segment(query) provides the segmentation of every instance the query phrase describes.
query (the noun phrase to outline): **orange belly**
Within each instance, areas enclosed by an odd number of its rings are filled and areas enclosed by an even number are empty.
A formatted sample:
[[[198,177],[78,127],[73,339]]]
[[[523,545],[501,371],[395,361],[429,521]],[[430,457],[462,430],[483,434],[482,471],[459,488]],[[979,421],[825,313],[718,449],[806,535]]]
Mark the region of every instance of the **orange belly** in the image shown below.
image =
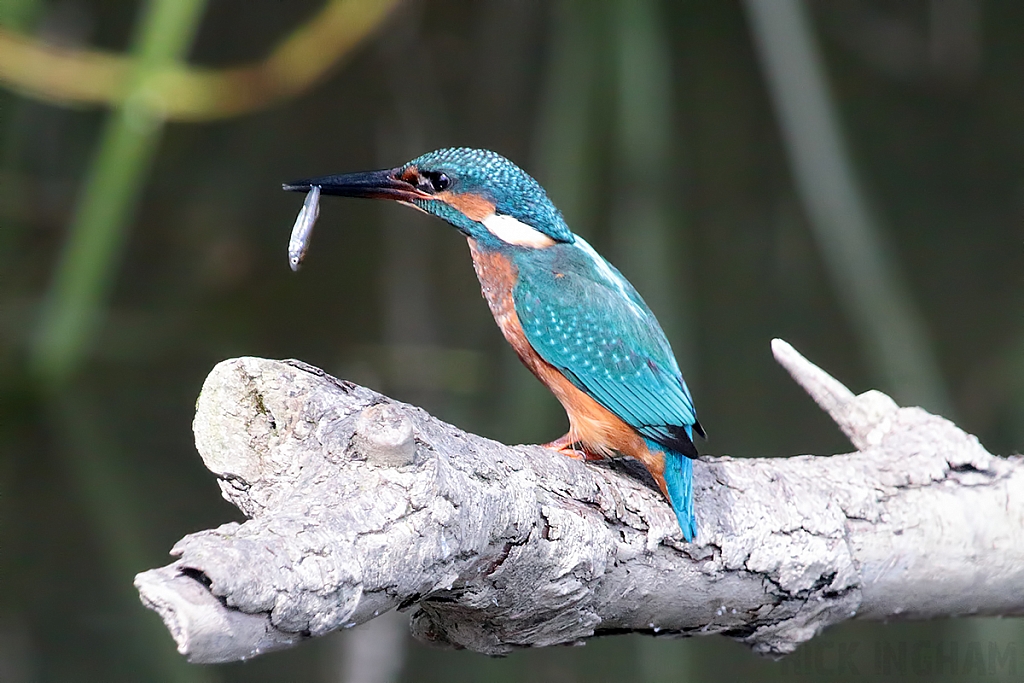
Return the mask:
[[[656,480],[666,497],[668,493],[663,477],[663,453],[649,450],[643,438],[633,428],[574,385],[553,366],[539,356],[527,339],[514,307],[512,292],[516,282],[516,269],[509,259],[498,252],[481,250],[473,239],[468,239],[476,272],[481,285],[483,295],[502,333],[524,364],[555,396],[566,411],[570,423],[569,434],[572,441],[580,443],[588,452],[605,457],[613,457],[619,454],[634,457],[644,465]]]

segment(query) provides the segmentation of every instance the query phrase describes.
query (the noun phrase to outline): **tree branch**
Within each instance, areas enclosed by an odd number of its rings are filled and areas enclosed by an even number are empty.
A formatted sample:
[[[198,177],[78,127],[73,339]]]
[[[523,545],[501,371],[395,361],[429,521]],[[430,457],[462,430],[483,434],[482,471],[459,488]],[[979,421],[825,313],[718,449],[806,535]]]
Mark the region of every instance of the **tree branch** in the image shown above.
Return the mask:
[[[759,653],[785,654],[832,624],[854,617],[870,619],[919,618],[971,614],[1024,614],[1024,465],[1019,457],[997,458],[950,422],[918,408],[901,408],[879,391],[856,396],[781,340],[774,341],[775,356],[843,429],[860,451],[847,455],[757,459],[705,457],[694,465],[699,532],[695,543],[683,543],[670,507],[624,460],[602,466],[561,457],[537,446],[506,446],[459,430],[424,413],[300,363],[244,358],[222,362],[212,371],[200,395],[194,427],[198,450],[226,496],[249,520],[186,536],[174,547],[175,563],[135,578],[144,603],[159,613],[190,662],[215,662],[241,659],[363,622],[394,608],[412,609],[413,635],[435,644],[501,655],[516,648],[582,641],[595,635],[629,632],[675,635],[719,633],[744,641]]]

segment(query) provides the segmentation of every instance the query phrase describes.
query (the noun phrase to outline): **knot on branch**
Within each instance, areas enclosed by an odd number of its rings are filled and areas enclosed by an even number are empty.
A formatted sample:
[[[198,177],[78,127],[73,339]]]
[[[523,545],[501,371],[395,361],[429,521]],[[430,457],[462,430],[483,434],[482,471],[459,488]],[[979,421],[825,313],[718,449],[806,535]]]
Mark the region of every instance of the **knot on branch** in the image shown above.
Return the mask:
[[[378,464],[395,467],[412,464],[415,456],[416,450],[412,423],[396,408],[388,404],[376,404],[362,410],[355,424],[355,430],[350,443],[350,447],[354,455]]]

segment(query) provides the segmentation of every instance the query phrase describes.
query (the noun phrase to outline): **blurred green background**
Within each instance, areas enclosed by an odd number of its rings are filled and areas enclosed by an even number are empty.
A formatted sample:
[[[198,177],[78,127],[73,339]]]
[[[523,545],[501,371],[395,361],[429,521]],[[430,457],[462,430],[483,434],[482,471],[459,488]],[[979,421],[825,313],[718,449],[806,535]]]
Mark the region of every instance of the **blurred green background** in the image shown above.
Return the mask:
[[[1024,4],[975,0],[750,0],[746,3],[711,0],[407,0],[0,0],[0,194],[0,681],[367,681],[1015,680],[1024,667],[1024,628],[1015,620],[982,619],[838,626],[780,663],[761,659],[722,637],[681,641],[620,637],[490,659],[472,653],[433,651],[409,640],[398,617],[244,663],[211,667],[185,665],[159,620],[141,606],[130,582],[136,572],[167,563],[167,550],[184,534],[238,518],[194,452],[189,423],[201,382],[217,361],[239,355],[298,358],[420,406],[465,429],[509,442],[547,441],[561,434],[565,415],[508,350],[481,299],[464,241],[446,225],[400,207],[327,198],[303,271],[288,270],[285,245],[302,197],[279,191],[280,183],[297,177],[392,166],[442,145],[487,147],[508,156],[539,178],[568,220],[637,285],[668,330],[710,437],[707,453],[771,457],[850,450],[840,433],[770,358],[769,339],[782,336],[857,392],[875,387],[953,418],[995,453],[1016,453],[1024,439],[1024,39]]]

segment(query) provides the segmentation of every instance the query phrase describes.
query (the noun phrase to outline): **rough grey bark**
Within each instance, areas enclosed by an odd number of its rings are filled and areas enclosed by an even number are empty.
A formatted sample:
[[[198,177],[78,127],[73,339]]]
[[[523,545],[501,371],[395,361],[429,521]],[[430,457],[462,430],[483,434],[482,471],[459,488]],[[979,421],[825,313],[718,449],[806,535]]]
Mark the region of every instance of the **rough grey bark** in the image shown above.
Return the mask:
[[[683,543],[671,510],[655,490],[622,467],[579,462],[535,446],[507,446],[463,432],[417,409],[332,377],[303,363],[245,358],[222,362],[211,372],[199,398],[194,428],[198,450],[227,497],[249,520],[186,536],[171,551],[178,559],[169,566],[139,574],[135,582],[145,604],[159,613],[190,662],[239,660],[363,622],[394,608],[410,609],[414,636],[435,644],[500,655],[516,648],[582,641],[594,635],[629,632],[669,635],[726,634],[765,654],[785,654],[829,625],[854,617],[871,619],[916,618],[970,614],[1024,614],[1024,465],[1019,457],[997,458],[952,423],[918,408],[901,408],[879,391],[857,396],[777,339],[775,356],[844,430],[859,451],[845,455],[761,459],[703,458],[694,465],[699,532],[695,543]]]

